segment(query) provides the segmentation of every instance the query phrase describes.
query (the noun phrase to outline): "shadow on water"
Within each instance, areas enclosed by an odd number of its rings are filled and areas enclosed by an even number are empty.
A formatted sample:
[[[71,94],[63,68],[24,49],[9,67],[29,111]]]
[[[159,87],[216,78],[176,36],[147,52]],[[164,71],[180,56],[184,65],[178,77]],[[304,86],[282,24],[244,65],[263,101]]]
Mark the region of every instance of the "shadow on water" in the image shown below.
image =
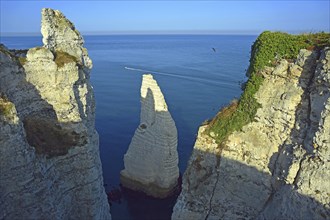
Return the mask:
[[[117,187],[112,187],[105,185],[109,201],[110,207],[115,206],[120,206],[125,205],[127,208],[125,213],[115,213],[112,217],[118,220],[130,219],[135,220],[166,220],[171,219],[172,210],[179,195],[181,191],[182,178],[180,174],[178,182],[178,186],[173,195],[167,198],[161,199],[154,198],[145,194],[145,193],[134,191],[124,187],[121,184]]]
[[[173,195],[169,197],[163,199],[159,199],[149,196],[144,193],[131,190],[122,186],[121,184],[117,187],[112,187],[105,185],[107,193],[110,206],[119,206],[123,204],[127,206],[126,212],[129,212],[124,214],[122,213],[113,213],[114,215],[112,217],[117,220],[124,220],[128,219],[137,220],[166,220],[171,219],[172,210],[179,195],[181,191],[181,187],[182,179],[181,174],[178,181],[179,184]],[[111,188],[111,190],[107,189]]]
[[[172,196],[168,198],[162,199],[157,199],[144,195],[140,193],[133,192],[128,189],[124,188],[123,193],[124,197],[127,201],[128,206],[128,210],[131,214],[134,220],[138,220],[142,219],[149,220],[157,220],[155,219],[163,220],[167,220],[171,218],[172,210],[177,198],[178,194]]]

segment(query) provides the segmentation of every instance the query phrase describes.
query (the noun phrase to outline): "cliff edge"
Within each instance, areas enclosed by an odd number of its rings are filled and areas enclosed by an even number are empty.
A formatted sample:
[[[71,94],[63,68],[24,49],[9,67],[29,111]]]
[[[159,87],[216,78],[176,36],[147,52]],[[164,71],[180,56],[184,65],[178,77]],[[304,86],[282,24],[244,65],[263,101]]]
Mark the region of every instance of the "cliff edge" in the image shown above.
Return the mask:
[[[266,32],[261,34],[253,46],[249,74],[250,78],[246,85],[240,100],[234,101],[228,106],[222,109],[215,118],[206,125],[200,127],[194,149],[183,178],[182,191],[173,210],[172,219],[330,219],[330,213],[330,93],[330,61],[329,34],[323,34],[307,36],[294,36],[281,33],[274,33]]]
[[[92,87],[90,83],[89,76],[92,63],[86,50],[83,46],[83,39],[72,23],[60,12],[51,9],[42,9],[42,22],[43,46],[32,48],[27,51],[10,51],[4,46],[0,45],[0,122],[0,163],[1,173],[0,186],[1,190],[0,199],[0,219],[111,219],[109,206],[103,185],[102,169],[99,154],[99,139],[95,127],[95,102]]]

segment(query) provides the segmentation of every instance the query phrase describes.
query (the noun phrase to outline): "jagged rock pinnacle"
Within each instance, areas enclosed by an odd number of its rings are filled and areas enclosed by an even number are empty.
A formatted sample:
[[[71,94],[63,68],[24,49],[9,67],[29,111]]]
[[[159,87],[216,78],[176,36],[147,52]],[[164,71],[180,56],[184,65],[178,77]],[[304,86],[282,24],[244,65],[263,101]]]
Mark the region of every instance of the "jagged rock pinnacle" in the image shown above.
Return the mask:
[[[83,47],[84,41],[81,35],[72,22],[69,21],[60,11],[47,8],[43,8],[42,11],[42,17],[41,32],[43,36],[43,40],[44,46],[52,51],[60,51],[65,52],[75,57],[82,64],[88,68],[92,68],[92,62],[88,56],[87,50]]]

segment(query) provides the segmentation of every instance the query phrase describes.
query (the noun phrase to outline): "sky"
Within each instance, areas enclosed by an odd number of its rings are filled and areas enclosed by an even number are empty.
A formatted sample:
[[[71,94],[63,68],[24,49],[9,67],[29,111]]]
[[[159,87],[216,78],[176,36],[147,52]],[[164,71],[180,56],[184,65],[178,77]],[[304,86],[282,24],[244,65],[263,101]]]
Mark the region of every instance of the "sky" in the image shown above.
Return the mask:
[[[278,31],[283,31],[292,33],[325,31],[330,33],[330,0],[302,0],[288,1],[284,0],[270,1],[263,0],[253,1],[244,0],[238,1],[221,0],[215,1],[137,1],[105,1],[87,1],[43,0],[33,1],[23,0],[19,1],[11,0],[0,0],[1,13],[0,32],[2,36],[9,35],[40,34],[41,9],[47,7],[60,10],[73,22],[78,30],[84,34],[157,33],[174,33],[237,34],[258,34],[265,30]]]

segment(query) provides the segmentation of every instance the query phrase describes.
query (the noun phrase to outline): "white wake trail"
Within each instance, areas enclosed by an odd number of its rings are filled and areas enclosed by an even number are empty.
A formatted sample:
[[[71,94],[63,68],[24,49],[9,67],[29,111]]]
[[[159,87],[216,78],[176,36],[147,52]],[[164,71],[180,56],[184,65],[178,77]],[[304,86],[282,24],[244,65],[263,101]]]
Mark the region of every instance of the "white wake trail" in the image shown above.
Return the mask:
[[[123,67],[128,70],[141,72],[148,73],[152,73],[160,75],[174,77],[184,79],[201,83],[204,83],[213,85],[217,86],[222,85],[222,86],[226,85],[228,86],[232,85],[230,83],[220,82],[204,79],[197,77],[184,76],[171,73],[169,73],[154,71],[141,69],[129,67]]]

